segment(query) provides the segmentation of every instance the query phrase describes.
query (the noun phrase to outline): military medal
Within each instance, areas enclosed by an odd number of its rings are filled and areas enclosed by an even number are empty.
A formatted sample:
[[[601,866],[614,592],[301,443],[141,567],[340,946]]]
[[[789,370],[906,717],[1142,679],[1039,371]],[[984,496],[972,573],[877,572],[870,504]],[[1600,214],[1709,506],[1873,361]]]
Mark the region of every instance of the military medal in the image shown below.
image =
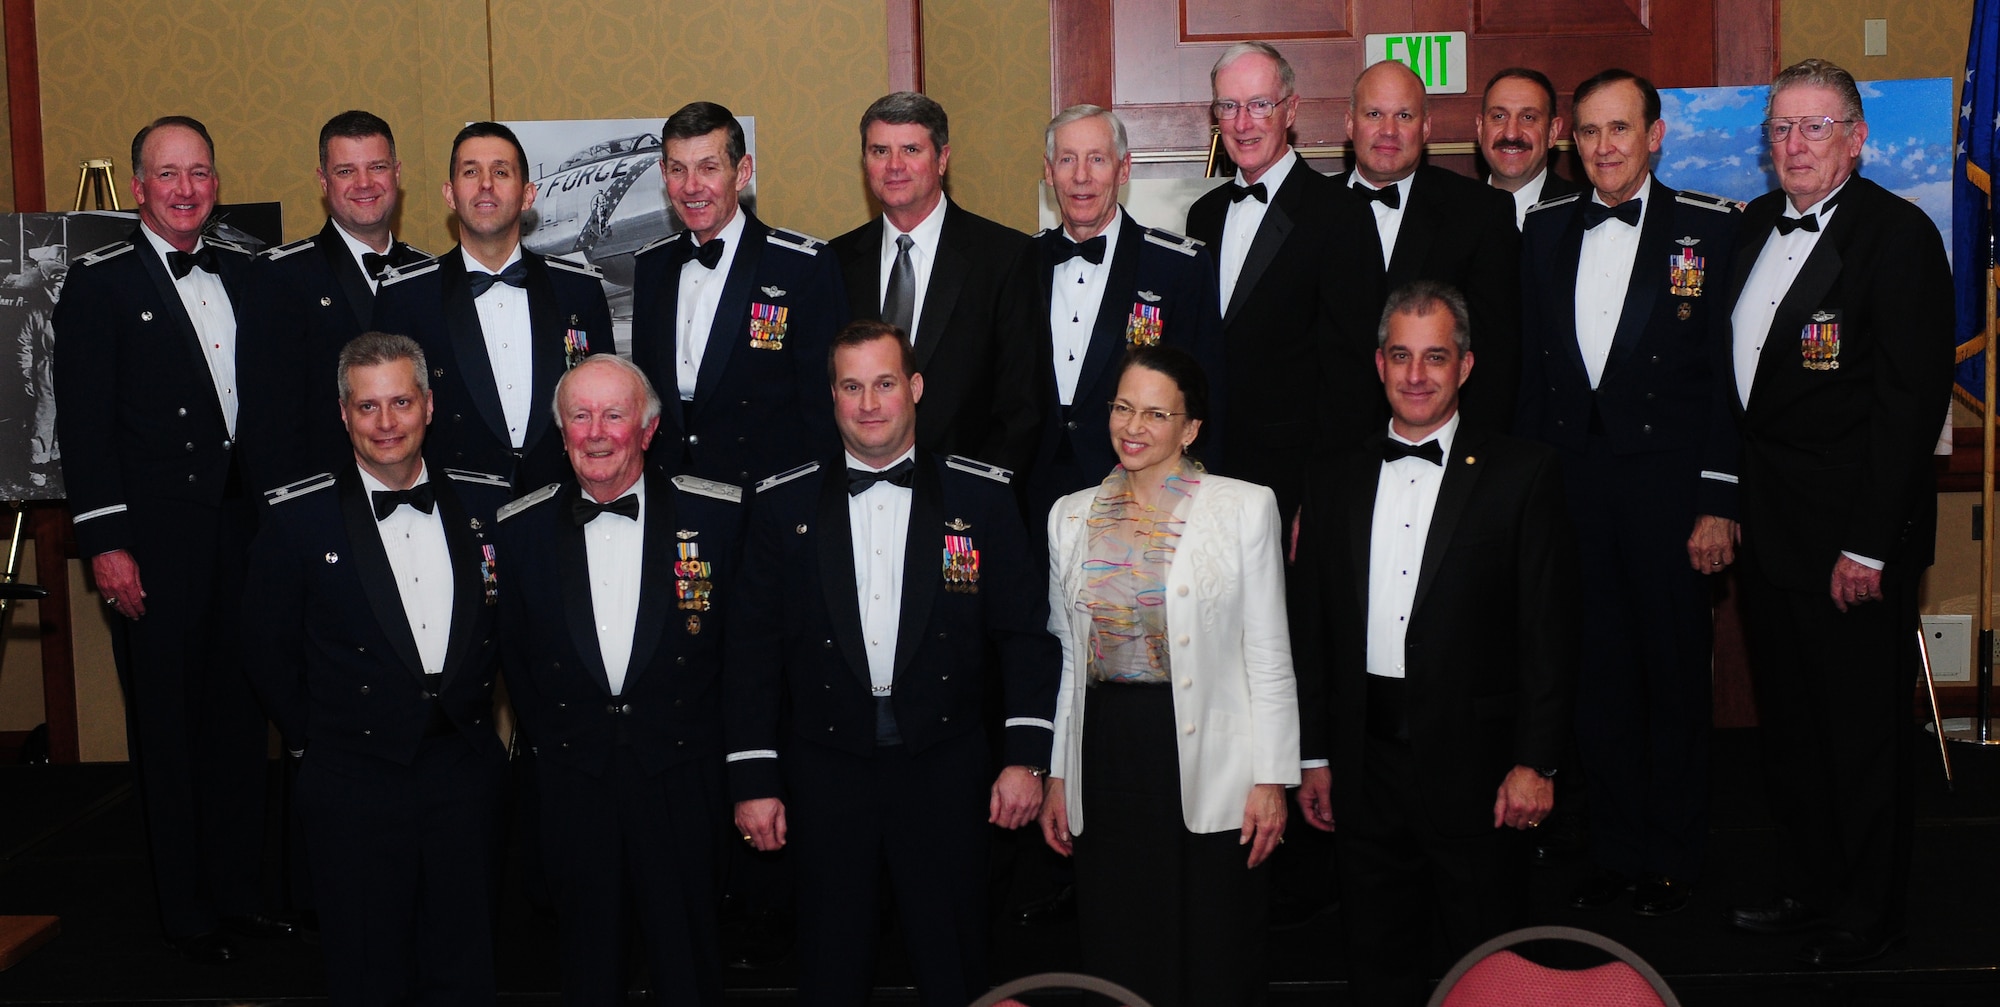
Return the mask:
[[[1676,317],[1680,320],[1684,321],[1690,318],[1692,311],[1690,302],[1683,301],[1678,306],[1676,312]]]
[[[490,544],[482,544],[481,552],[480,574],[484,592],[485,604],[489,606],[496,605],[498,600],[497,563],[495,547]]]
[[[1682,247],[1678,253],[1670,256],[1670,294],[1679,297],[1701,297],[1705,273],[1705,257],[1694,254],[1693,246],[1701,239],[1686,237],[1676,240]],[[1689,314],[1683,313],[1678,316],[1685,321]]]
[[[691,541],[677,542],[678,557],[674,570],[677,608],[686,611],[709,611],[712,606],[710,598],[713,588],[711,563],[699,559],[699,543]],[[690,632],[699,632],[699,621],[690,616]]]
[[[698,635],[701,631],[702,625],[701,620],[699,615],[691,614],[686,618],[686,629],[689,635]]]
[[[566,368],[573,368],[583,361],[590,353],[587,331],[570,327],[565,334],[564,345]]]
[[[784,348],[784,342],[788,329],[788,307],[755,302],[751,303],[750,346],[757,349],[780,350]]]
[[[1135,303],[1129,316],[1125,334],[1129,346],[1155,346],[1161,341],[1163,327],[1163,316],[1160,308],[1151,304]]]
[[[976,594],[978,590],[979,570],[979,553],[971,537],[963,535],[949,535],[944,537],[943,568],[946,590],[955,593]]]
[[[1810,323],[1803,327],[1801,333],[1801,350],[1804,368],[1817,371],[1828,371],[1840,368],[1839,311],[1815,311],[1810,317]]]

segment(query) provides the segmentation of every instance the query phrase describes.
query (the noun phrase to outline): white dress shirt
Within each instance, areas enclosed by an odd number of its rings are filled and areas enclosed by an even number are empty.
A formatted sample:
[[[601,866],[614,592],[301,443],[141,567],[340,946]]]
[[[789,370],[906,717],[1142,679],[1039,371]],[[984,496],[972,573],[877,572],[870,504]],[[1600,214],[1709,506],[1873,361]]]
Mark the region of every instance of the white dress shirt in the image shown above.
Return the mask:
[[[1524,228],[1527,211],[1540,200],[1549,172],[1546,163],[1542,170],[1518,189],[1510,193],[1514,201],[1515,206],[1517,230]],[[1493,177],[1489,175],[1488,184],[1493,186]]]
[[[710,336],[723,289],[742,239],[746,216],[740,209],[712,239],[724,241],[723,253],[712,270],[691,257],[681,270],[676,305],[678,332],[676,366],[678,392],[682,401],[692,401],[695,395],[701,362]],[[742,338],[749,338],[746,329]]]
[[[526,429],[533,407],[533,377],[532,330],[527,289],[496,282],[474,302],[512,448],[524,446]],[[467,272],[490,272],[461,247],[461,252]],[[501,269],[521,260],[521,247],[517,244]]]
[[[938,248],[949,199],[941,195],[937,204],[927,216],[908,232],[899,231],[885,214],[882,219],[883,225],[877,306],[882,305],[887,296],[888,286],[898,254],[897,239],[906,233],[913,239],[910,257],[916,281],[913,297],[913,314],[908,334],[914,347],[919,336],[928,284]]]
[[[236,433],[238,404],[236,366],[237,325],[228,293],[219,275],[194,267],[183,277],[173,281],[176,292],[195,330],[208,366],[229,435],[233,439]],[[168,262],[167,253],[176,249],[146,226],[140,229],[163,263]],[[198,253],[206,243],[198,238],[193,250]]]
[[[878,481],[860,494],[850,496],[848,502],[857,591],[872,694],[878,697],[891,695],[903,581],[903,558],[906,545],[912,489]],[[889,465],[878,468],[863,463],[849,453],[846,460],[847,467],[879,472],[915,455],[914,446]],[[845,479],[844,473],[832,477]]]
[[[1653,181],[1649,176],[1632,198],[1641,199],[1639,222],[1628,225],[1614,216],[1583,232],[1574,300],[1577,341],[1592,389],[1598,388],[1621,317],[1646,215],[1652,210]],[[1589,195],[1589,202],[1606,206],[1595,190]],[[1649,263],[1647,269],[1660,264]]]
[[[1068,406],[1072,403],[1105,291],[1124,215],[1120,208],[1102,234],[1107,244],[1103,262],[1095,265],[1080,254],[1054,267],[1051,279],[1050,326],[1055,376],[1061,405]]]
[[[371,291],[379,293],[379,282],[366,266],[362,256],[369,253],[386,254],[386,252],[380,253],[345,230],[338,221],[334,221],[334,230],[340,235],[369,286]],[[389,238],[390,243],[389,248],[394,249],[393,233]]]
[[[1378,201],[1371,200],[1369,204],[1374,214],[1385,270],[1393,259],[1393,255],[1399,234],[1402,219],[1409,206],[1414,172],[1391,184],[1398,189],[1399,206],[1393,209]],[[1349,174],[1349,186],[1366,192],[1383,188],[1367,182],[1356,169]]]
[[[441,513],[437,507],[428,515],[405,503],[376,524],[410,630],[414,638],[425,675],[442,674],[449,642],[455,591],[455,580]],[[372,506],[373,492],[395,490],[358,465],[361,481]],[[418,476],[412,486],[429,483],[427,467]]]
[[[646,496],[643,476],[626,494],[638,497],[639,513],[635,520],[608,513],[598,515],[583,527],[594,624],[612,695],[620,695],[626,677],[633,645],[641,583]]]
[[[1405,678],[1405,645],[1408,620],[1412,613],[1426,542],[1445,468],[1421,458],[1405,458],[1383,463],[1378,480],[1370,535],[1366,667],[1367,673],[1390,678]],[[1456,412],[1429,439],[1439,443],[1447,464],[1460,416]],[[1415,443],[1395,433],[1392,422],[1389,439],[1407,444]]]
[[[1295,150],[1288,149],[1258,178],[1258,183],[1265,186],[1267,198],[1264,202],[1251,198],[1232,201],[1226,211],[1221,241],[1218,248],[1220,312],[1226,314],[1245,261],[1269,206],[1293,170],[1303,162]],[[1240,168],[1232,185],[1249,186]]]

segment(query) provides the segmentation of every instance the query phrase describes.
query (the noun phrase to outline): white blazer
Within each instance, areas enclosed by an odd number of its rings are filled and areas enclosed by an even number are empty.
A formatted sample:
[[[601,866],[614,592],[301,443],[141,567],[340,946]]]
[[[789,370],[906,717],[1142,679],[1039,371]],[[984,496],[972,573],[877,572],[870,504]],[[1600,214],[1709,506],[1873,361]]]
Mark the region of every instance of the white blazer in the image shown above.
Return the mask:
[[[1254,784],[1296,785],[1300,783],[1298,706],[1285,605],[1282,526],[1273,492],[1266,487],[1224,477],[1203,475],[1168,573],[1165,604],[1185,825],[1196,834],[1241,829],[1248,794]],[[1062,497],[1049,514],[1051,630],[1063,644],[1063,660],[1050,776],[1063,779],[1070,832],[1084,831],[1081,797],[1087,774],[1081,760],[1090,615],[1076,604],[1083,588],[1082,568],[1088,546],[1087,519],[1097,486]]]

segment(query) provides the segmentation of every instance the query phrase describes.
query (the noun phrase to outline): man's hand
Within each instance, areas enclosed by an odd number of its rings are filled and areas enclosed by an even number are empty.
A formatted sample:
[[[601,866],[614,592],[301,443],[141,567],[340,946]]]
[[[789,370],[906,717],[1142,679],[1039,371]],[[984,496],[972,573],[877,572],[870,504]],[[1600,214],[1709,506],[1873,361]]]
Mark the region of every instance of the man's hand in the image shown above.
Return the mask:
[[[1541,776],[1534,768],[1518,765],[1511,770],[1498,789],[1494,811],[1493,827],[1507,826],[1518,829],[1536,828],[1553,808],[1554,801],[1552,780]]]
[[[1720,573],[1734,562],[1736,545],[1740,542],[1740,526],[1735,521],[1711,515],[1700,515],[1687,541],[1687,548],[1690,564],[1696,572],[1704,574]]]
[[[115,550],[92,557],[93,575],[101,593],[114,610],[128,618],[136,620],[145,614],[144,593],[137,564],[129,552],[122,550]]]
[[[1842,554],[1837,560],[1831,573],[1830,594],[1838,610],[1844,613],[1853,605],[1879,600],[1881,596],[1881,571],[1865,566]]]
[[[1301,782],[1296,798],[1305,822],[1316,829],[1329,832],[1334,831],[1335,824],[1330,803],[1331,783],[1330,768],[1325,767],[1303,769]]]
[[[1034,775],[1027,766],[1008,766],[1001,771],[992,788],[989,806],[989,823],[1011,830],[1035,821],[1043,802],[1042,780]]]
[[[778,798],[763,798],[738,802],[735,806],[734,821],[739,831],[756,850],[765,852],[779,850],[785,845],[787,833],[784,804]]]
[[[1255,784],[1246,801],[1239,845],[1251,845],[1247,866],[1253,869],[1263,862],[1281,842],[1287,816],[1284,786],[1279,784]]]
[[[1069,829],[1063,779],[1051,777],[1048,781],[1039,818],[1044,838],[1049,847],[1064,857],[1073,856],[1073,837]]]

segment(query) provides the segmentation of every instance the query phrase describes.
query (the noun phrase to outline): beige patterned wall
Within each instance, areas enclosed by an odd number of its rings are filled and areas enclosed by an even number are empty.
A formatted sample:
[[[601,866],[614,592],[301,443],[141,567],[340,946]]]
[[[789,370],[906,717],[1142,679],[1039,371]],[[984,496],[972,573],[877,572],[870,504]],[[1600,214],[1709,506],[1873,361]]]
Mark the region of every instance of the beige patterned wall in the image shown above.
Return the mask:
[[[1841,0],[1780,0],[1779,48],[1781,61],[1786,64],[1810,57],[1829,59],[1852,72],[1859,79],[1894,79],[1932,77],[1959,78],[1963,73],[1973,5],[1972,0]],[[1888,20],[1888,55],[1864,56],[1863,21],[1874,17]]]
[[[950,113],[952,157],[949,170],[951,196],[973,211],[1026,231],[1037,230],[1037,188],[1042,172],[1042,132],[1051,114],[1049,16],[1047,0],[928,0],[924,5],[925,87]]]

